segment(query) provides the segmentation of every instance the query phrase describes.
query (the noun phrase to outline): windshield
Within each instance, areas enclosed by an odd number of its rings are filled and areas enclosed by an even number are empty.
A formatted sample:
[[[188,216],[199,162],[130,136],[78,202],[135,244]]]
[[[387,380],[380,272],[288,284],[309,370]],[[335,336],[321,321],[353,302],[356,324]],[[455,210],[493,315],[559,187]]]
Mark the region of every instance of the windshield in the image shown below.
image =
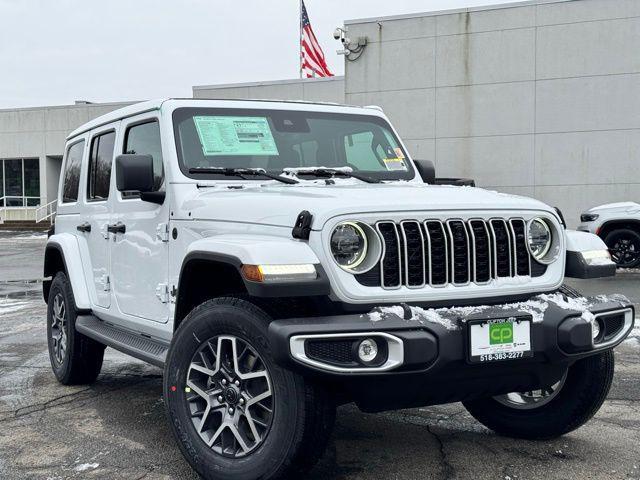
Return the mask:
[[[278,110],[247,109],[181,108],[174,111],[173,118],[178,157],[182,172],[192,178],[223,179],[224,175],[207,172],[195,172],[194,169],[219,168],[260,168],[272,173],[280,173],[287,169],[323,167],[334,169],[349,168],[370,178],[380,180],[413,179],[414,172],[406,154],[386,121],[377,116]]]

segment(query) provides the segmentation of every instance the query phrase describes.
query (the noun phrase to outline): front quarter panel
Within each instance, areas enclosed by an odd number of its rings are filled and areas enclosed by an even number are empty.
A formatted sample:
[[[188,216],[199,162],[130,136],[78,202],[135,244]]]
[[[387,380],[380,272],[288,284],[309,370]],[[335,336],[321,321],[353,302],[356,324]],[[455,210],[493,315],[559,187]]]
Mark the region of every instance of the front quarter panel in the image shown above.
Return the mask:
[[[205,238],[192,242],[186,251],[186,255],[195,252],[208,252],[236,258],[242,264],[258,265],[263,264],[275,265],[290,264],[319,264],[319,259],[307,244],[298,240],[255,235],[219,235],[214,237]]]

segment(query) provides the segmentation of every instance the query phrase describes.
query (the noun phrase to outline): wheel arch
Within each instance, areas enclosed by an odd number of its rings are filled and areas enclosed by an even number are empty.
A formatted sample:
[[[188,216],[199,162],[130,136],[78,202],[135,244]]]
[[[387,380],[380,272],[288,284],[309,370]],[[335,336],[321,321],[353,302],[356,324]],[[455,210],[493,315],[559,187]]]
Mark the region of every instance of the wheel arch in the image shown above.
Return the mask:
[[[240,273],[241,261],[236,257],[217,253],[202,251],[195,251],[189,253],[185,258],[181,267],[177,293],[174,320],[174,331],[193,308],[211,298],[228,295],[247,295],[245,281]]]
[[[63,272],[67,277],[71,285],[77,309],[82,310],[89,310],[91,306],[87,287],[85,282],[84,273],[80,256],[79,247],[74,236],[67,234],[53,235],[48,241],[45,250],[45,255],[43,269],[44,280],[43,281],[43,291],[44,301],[47,302],[52,280],[58,272]]]
[[[640,220],[632,219],[613,219],[605,222],[601,226],[598,231],[598,235],[603,239],[605,239],[607,235],[613,231],[623,229],[631,229],[640,235]]]

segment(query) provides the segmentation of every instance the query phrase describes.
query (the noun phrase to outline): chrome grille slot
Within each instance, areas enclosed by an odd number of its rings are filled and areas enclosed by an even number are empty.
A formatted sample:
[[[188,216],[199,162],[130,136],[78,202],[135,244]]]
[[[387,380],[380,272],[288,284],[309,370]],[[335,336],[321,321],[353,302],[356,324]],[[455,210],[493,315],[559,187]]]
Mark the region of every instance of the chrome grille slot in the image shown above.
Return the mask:
[[[510,225],[514,240],[514,255],[515,275],[520,276],[529,276],[531,272],[530,256],[527,248],[526,227],[524,220],[520,219],[510,219]]]
[[[434,220],[425,221],[425,228],[427,235],[429,247],[429,284],[432,286],[444,286],[449,282],[448,275],[448,250],[446,232],[442,222]]]
[[[492,219],[490,222],[494,251],[494,274],[496,278],[501,277],[508,277],[512,276],[512,245],[510,232],[506,222],[501,219]]]
[[[403,221],[400,225],[402,235],[404,252],[404,269],[405,277],[404,282],[407,287],[412,288],[418,288],[424,286],[426,282],[425,261],[425,239],[420,224],[416,221]]]
[[[473,283],[480,285],[488,284],[494,279],[518,276],[538,276],[544,274],[545,269],[537,275],[527,247],[527,225],[523,218],[461,219],[454,218],[443,221],[433,219],[422,222],[415,220],[404,220],[396,222],[388,220],[378,222],[375,226],[383,245],[381,261],[368,272],[355,276],[363,286],[381,286],[386,289],[436,287],[451,285],[459,287]],[[378,284],[372,284],[377,277]]]
[[[376,223],[376,228],[382,238],[384,247],[381,262],[381,283],[383,288],[399,288],[401,285],[401,264],[400,241],[396,224],[390,221],[384,221]]]
[[[465,223],[460,220],[448,220],[446,224],[448,233],[450,249],[451,276],[451,280],[454,285],[464,285],[469,283],[470,279],[470,260],[469,237]]]
[[[490,236],[486,223],[482,220],[470,220],[468,223],[470,231],[472,247],[472,256],[473,278],[476,283],[481,284],[489,282],[492,277],[492,252]]]

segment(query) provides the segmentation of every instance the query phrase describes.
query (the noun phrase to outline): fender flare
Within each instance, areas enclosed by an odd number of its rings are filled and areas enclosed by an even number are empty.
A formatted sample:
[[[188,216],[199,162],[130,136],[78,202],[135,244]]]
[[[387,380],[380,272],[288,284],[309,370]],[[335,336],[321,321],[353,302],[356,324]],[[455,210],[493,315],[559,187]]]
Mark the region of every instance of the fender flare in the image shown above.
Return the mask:
[[[178,282],[178,296],[180,292],[184,271],[189,262],[195,260],[205,260],[230,265],[237,269],[249,294],[258,297],[281,297],[327,295],[330,291],[329,280],[321,266],[318,258],[313,251],[306,243],[286,238],[249,235],[222,235],[214,237],[210,237],[198,240],[189,245],[181,266]],[[240,273],[240,267],[245,264],[314,264],[318,275],[316,279],[307,281],[265,284],[246,280]]]
[[[45,251],[44,272],[45,280],[43,286],[45,297],[45,301],[47,301],[48,288],[55,274],[50,268],[51,254],[50,252],[55,251],[60,254],[64,268],[65,273],[71,285],[77,310],[89,310],[91,307],[89,293],[86,285],[84,271],[80,255],[79,246],[76,237],[67,233],[51,235],[46,245]]]

